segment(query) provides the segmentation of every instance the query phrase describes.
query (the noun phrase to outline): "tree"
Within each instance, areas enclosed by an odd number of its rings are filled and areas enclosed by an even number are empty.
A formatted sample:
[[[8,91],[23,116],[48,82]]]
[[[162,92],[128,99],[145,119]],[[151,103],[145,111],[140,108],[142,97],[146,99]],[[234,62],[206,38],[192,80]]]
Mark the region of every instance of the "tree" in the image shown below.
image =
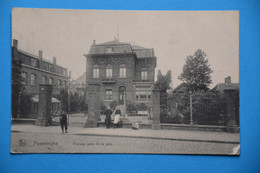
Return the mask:
[[[61,101],[61,109],[64,111],[68,111],[68,92],[66,88],[61,88],[60,91],[60,93],[54,97],[58,98],[57,99]]]
[[[156,89],[160,89],[160,103],[161,107],[163,104],[165,108],[167,104],[167,94],[166,90],[171,88],[172,79],[171,74],[171,70],[168,70],[166,74],[167,75],[163,75],[160,70],[158,70],[157,79],[157,80],[154,85],[155,90]]]
[[[179,79],[187,83],[187,84],[189,88],[190,89],[194,91],[202,90],[207,91],[208,89],[208,85],[212,83],[211,77],[211,73],[213,72],[210,67],[210,64],[208,63],[208,59],[206,59],[206,53],[200,49],[198,49],[194,54],[194,55],[187,56],[185,64],[183,67],[183,71],[179,77],[177,78]]]
[[[13,55],[12,60],[12,117],[17,118],[18,113],[20,108],[20,101],[21,93],[22,83],[21,62],[20,60],[15,59],[14,54],[15,54],[14,49],[12,55]]]
[[[168,70],[166,74],[167,75],[163,75],[160,70],[158,70],[157,79],[157,81],[155,83],[155,87],[156,89],[160,89],[162,92],[166,92],[166,90],[171,88],[170,86],[172,82],[171,71],[172,70]]]

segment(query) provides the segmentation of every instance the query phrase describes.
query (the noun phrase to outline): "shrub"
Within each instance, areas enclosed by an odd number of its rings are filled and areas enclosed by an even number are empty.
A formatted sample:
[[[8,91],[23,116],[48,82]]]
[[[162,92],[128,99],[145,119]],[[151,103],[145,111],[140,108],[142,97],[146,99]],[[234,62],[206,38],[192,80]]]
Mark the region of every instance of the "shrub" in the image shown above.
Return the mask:
[[[138,104],[137,107],[138,111],[147,111],[148,110],[148,106],[147,108],[146,104],[142,103],[140,104]]]
[[[117,107],[115,106],[119,106],[118,105],[117,101],[112,101],[109,106],[111,106],[109,107],[113,110]]]
[[[126,107],[128,115],[131,115],[129,116],[134,115],[137,111],[137,107],[134,103],[131,103],[127,104],[127,109]]]

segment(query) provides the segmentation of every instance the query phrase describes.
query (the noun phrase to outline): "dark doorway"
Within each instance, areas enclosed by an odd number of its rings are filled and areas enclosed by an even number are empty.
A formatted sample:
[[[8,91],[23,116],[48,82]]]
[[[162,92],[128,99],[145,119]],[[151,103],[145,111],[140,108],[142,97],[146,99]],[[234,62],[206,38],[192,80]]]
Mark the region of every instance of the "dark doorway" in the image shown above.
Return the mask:
[[[120,87],[119,88],[119,105],[123,105],[125,100],[126,100],[125,96],[126,98],[126,87],[122,86]]]

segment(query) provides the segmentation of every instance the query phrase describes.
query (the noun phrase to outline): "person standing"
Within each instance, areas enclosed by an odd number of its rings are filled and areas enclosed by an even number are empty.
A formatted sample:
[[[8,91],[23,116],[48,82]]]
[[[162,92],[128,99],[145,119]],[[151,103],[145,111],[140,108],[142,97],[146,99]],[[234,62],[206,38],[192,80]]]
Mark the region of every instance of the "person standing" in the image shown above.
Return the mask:
[[[120,109],[116,109],[115,111],[114,124],[114,128],[118,128],[119,126],[119,124],[121,113]]]
[[[67,123],[67,116],[65,112],[63,111],[62,110],[60,117],[60,123],[62,131],[62,133],[64,133],[64,129],[65,129],[65,133],[67,133],[67,128],[68,130]]]
[[[105,124],[107,128],[110,128],[111,124],[111,119],[112,109],[111,111],[110,106],[108,106],[104,113],[106,117],[105,118]]]

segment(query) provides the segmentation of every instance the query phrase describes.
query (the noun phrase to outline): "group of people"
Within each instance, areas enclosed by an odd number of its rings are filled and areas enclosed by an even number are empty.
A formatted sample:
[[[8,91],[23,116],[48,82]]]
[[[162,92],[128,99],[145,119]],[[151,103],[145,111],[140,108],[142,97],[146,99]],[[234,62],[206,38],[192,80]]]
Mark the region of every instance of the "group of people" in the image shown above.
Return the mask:
[[[110,109],[110,106],[108,106],[104,113],[106,117],[105,118],[105,124],[107,128],[109,128],[113,125],[114,128],[116,128],[120,127],[120,123],[121,111],[120,109],[115,109],[114,112]],[[111,117],[114,113],[114,120],[112,124],[112,119]]]
[[[117,128],[121,126],[122,125],[120,120],[121,114],[121,113],[120,109],[115,109],[114,112],[110,109],[110,106],[108,106],[104,113],[106,117],[105,120],[105,124],[107,128],[109,128],[113,126],[115,128]],[[67,115],[66,114],[64,111],[61,111],[60,118],[60,122],[62,133],[68,133]],[[112,120],[111,116],[114,115],[114,120],[112,124]]]

